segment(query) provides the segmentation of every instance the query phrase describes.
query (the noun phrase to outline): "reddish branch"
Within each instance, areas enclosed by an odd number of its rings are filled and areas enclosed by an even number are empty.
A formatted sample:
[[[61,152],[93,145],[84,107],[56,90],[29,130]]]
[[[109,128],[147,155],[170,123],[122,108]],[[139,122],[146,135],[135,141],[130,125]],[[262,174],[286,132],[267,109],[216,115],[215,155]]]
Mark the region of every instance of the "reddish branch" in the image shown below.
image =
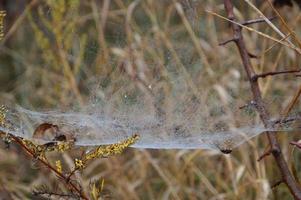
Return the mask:
[[[70,191],[75,191],[82,199],[87,200],[88,200],[88,198],[79,187],[78,187],[71,181],[69,175],[68,177],[66,176],[48,163],[48,162],[41,158],[36,156],[34,152],[25,145],[23,143],[21,139],[15,136],[11,135],[10,135],[16,143],[17,143],[31,156],[36,159],[50,170],[54,172],[57,176],[63,180],[64,180],[64,183],[72,190]]]
[[[257,160],[259,162],[260,161],[271,154],[271,151],[269,150],[265,151]]]
[[[273,72],[269,72],[255,75],[252,77],[252,81],[257,81],[259,77],[260,78],[264,78],[268,76],[273,76],[281,74],[296,73],[301,72],[301,70],[299,69],[297,70],[286,70]]]
[[[260,117],[266,128],[272,128],[270,121],[270,115],[266,107],[262,98],[260,88],[257,80],[252,80],[252,77],[256,76],[255,72],[251,63],[250,59],[243,37],[240,27],[236,24],[232,23],[231,26],[233,31],[234,37],[233,37],[239,51],[244,68],[247,74],[248,79],[250,83],[251,89],[258,113],[259,113]],[[270,146],[270,152],[274,157],[282,177],[281,177],[283,181],[287,186],[295,199],[301,200],[301,191],[300,187],[295,180],[292,175],[285,160],[283,155],[275,133],[267,132],[267,135]],[[234,14],[233,9],[233,5],[231,0],[224,0],[225,9],[229,19],[234,21],[236,20]]]

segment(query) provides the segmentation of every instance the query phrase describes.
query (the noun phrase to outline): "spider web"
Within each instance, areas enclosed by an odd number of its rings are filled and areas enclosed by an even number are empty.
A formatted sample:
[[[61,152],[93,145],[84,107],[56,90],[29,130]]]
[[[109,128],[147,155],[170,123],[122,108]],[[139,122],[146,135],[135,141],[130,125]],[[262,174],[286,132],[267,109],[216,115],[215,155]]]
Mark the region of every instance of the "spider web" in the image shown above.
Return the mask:
[[[41,112],[35,112],[19,107],[9,110],[6,119],[6,127],[1,127],[0,130],[25,138],[35,140],[33,133],[38,126],[43,123],[49,123],[57,125],[62,133],[69,134],[76,138],[76,145],[85,146],[90,146],[116,143],[129,137],[136,133],[141,137],[134,147],[141,148],[172,149],[231,149],[239,145],[257,135],[267,130],[258,122],[257,115],[254,108],[250,105],[243,109],[238,107],[238,100],[231,96],[227,96],[228,102],[224,99],[226,94],[224,90],[221,86],[215,85],[203,92],[209,94],[204,98],[197,98],[183,79],[179,75],[178,79],[173,80],[169,94],[159,92],[159,83],[154,82],[152,85],[147,87],[152,93],[146,91],[138,87],[132,81],[121,78],[123,83],[121,89],[108,99],[94,96],[88,105],[78,112],[61,112],[57,111]],[[51,138],[40,138],[40,142],[47,142]],[[98,88],[98,91],[105,91],[105,89]],[[230,91],[235,95],[235,90]],[[167,101],[166,106],[162,102]],[[117,84],[118,81],[111,85]]]
[[[47,136],[36,139],[34,133],[39,124],[48,123],[59,126],[60,133],[73,136],[76,140],[76,145],[87,146],[110,144],[118,142],[135,134],[140,136],[139,141],[132,147],[143,148],[168,149],[232,149],[265,131],[276,131],[264,128],[256,111],[254,103],[250,103],[252,99],[248,81],[244,79],[244,73],[241,68],[242,65],[228,59],[229,55],[222,49],[217,49],[208,43],[209,39],[204,30],[208,25],[190,6],[188,19],[200,44],[196,43],[187,28],[178,15],[172,16],[175,20],[175,31],[168,30],[164,32],[154,28],[150,21],[140,21],[148,17],[142,15],[148,12],[139,11],[136,17],[134,12],[132,18],[133,23],[128,25],[118,17],[116,21],[108,18],[106,39],[111,53],[106,67],[111,69],[97,76],[90,75],[85,81],[89,84],[91,90],[90,101],[80,108],[75,109],[71,107],[69,111],[53,110],[32,111],[21,106],[13,106],[9,108],[4,123],[0,125],[0,131],[40,142],[47,142],[53,140]],[[273,84],[271,91],[277,91],[268,94],[264,101],[274,105],[272,115],[276,119],[284,100],[280,93],[289,91],[281,84]],[[86,49],[87,64],[92,65],[97,54],[101,54],[103,49],[93,42]],[[210,61],[201,52],[206,50],[208,52],[220,51],[213,55]],[[277,131],[290,129],[281,127]],[[27,80],[23,80],[22,84],[26,85]],[[77,34],[73,30],[71,34]]]

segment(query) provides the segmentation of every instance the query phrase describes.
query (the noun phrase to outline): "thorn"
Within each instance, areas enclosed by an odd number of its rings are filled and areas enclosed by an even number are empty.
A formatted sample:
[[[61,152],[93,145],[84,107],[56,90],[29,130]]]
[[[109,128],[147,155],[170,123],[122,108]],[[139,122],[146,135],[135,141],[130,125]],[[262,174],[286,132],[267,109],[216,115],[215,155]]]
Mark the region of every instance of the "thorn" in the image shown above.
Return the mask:
[[[271,149],[268,150],[261,155],[257,160],[259,162],[263,159],[268,156],[272,153]]]
[[[254,58],[257,59],[261,57],[259,56],[258,56],[249,52],[248,53],[248,54],[250,58]]]
[[[219,43],[219,46],[223,46],[231,42],[236,42],[237,40],[237,38],[233,38],[229,39],[223,42]]]
[[[274,189],[282,183],[283,183],[283,182],[282,178],[281,180],[279,180],[273,184],[271,185],[271,189]]]

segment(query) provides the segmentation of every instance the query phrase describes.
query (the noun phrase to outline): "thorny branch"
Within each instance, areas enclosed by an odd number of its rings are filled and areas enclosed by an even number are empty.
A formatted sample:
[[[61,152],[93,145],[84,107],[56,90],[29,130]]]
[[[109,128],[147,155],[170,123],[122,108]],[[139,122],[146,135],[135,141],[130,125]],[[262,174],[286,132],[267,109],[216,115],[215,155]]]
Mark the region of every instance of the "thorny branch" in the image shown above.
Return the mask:
[[[241,24],[246,26],[249,25],[258,23],[262,23],[266,21],[265,20],[260,18],[261,19],[256,19],[244,21],[239,24]],[[232,42],[236,42],[234,41],[238,38],[233,38],[229,39],[223,42],[219,43],[220,47],[221,46],[227,45],[225,44]],[[267,18],[270,20],[272,20],[276,18],[275,16],[274,16],[272,17]],[[250,55],[250,57],[252,57],[255,55]]]
[[[258,82],[258,80],[252,80],[252,77],[256,76],[255,72],[251,64],[250,57],[246,48],[241,29],[239,25],[235,23],[231,23],[232,28],[235,40],[234,41],[236,44],[239,51],[244,68],[247,74],[254,100],[257,106],[256,107],[261,119],[264,124],[266,128],[270,128],[270,115],[266,107],[262,98],[261,93]],[[300,187],[295,180],[292,175],[285,160],[276,136],[273,132],[266,132],[270,146],[270,152],[274,157],[282,177],[283,182],[286,184],[291,193],[295,199],[301,200],[301,191]],[[236,20],[234,14],[233,9],[233,5],[231,0],[224,0],[224,4],[227,15],[229,20],[234,21]]]

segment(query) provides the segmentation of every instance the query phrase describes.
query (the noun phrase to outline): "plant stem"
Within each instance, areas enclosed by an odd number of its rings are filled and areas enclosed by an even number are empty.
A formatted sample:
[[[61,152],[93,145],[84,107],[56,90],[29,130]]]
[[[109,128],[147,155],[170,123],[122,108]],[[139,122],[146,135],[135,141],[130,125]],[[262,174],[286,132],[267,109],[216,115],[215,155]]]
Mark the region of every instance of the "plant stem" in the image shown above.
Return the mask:
[[[48,168],[48,169],[52,171],[60,178],[64,180],[64,183],[68,185],[68,187],[69,187],[76,192],[77,192],[80,197],[85,200],[88,200],[88,197],[82,192],[80,188],[79,188],[74,184],[70,181],[70,177],[67,177],[63,174],[53,167],[46,161],[38,157],[37,156],[38,161]],[[34,158],[36,157],[35,153],[30,150],[27,146],[23,144],[22,140],[17,137],[13,135],[10,135],[16,143],[18,143],[28,154]]]
[[[239,51],[243,66],[247,74],[248,79],[250,83],[252,94],[257,106],[256,107],[261,119],[264,124],[266,128],[270,128],[271,125],[270,120],[270,115],[266,107],[262,98],[257,78],[255,81],[253,77],[256,77],[256,75],[250,60],[243,37],[240,26],[234,23],[231,23],[236,45]],[[283,182],[286,184],[295,199],[301,200],[301,191],[300,187],[295,180],[292,175],[285,160],[283,155],[275,133],[267,132],[268,141],[271,147],[271,152],[274,157],[282,177]],[[231,0],[224,0],[225,9],[229,19],[234,21],[236,20],[234,14],[233,9],[233,5]]]

